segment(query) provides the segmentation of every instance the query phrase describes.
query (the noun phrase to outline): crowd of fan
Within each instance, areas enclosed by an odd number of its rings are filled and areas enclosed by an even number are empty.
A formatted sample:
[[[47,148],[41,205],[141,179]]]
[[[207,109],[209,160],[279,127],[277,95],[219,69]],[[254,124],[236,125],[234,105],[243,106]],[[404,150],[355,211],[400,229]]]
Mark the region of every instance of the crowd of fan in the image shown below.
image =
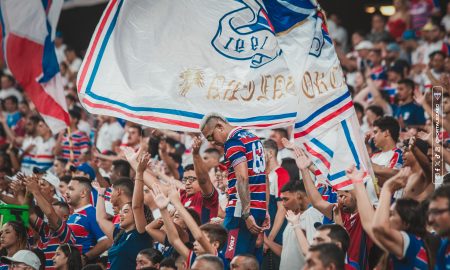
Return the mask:
[[[19,221],[10,221],[3,225],[0,238],[1,269],[58,269],[69,270],[92,269],[302,269],[446,269],[450,269],[450,181],[447,172],[450,168],[450,5],[439,10],[428,0],[394,0],[395,14],[387,18],[377,13],[372,14],[372,28],[368,34],[357,30],[349,38],[337,15],[328,15],[328,29],[333,39],[350,90],[375,177],[371,178],[363,171],[350,165],[346,173],[355,188],[350,191],[336,190],[316,180],[318,173],[310,156],[292,142],[292,128],[253,131],[261,139],[264,152],[266,182],[264,196],[258,197],[267,213],[260,222],[239,213],[236,220],[238,233],[223,225],[230,207],[237,207],[234,168],[243,158],[233,160],[231,150],[217,143],[217,136],[230,139],[229,124],[218,116],[210,118],[215,124],[210,135],[178,132],[148,128],[113,117],[90,115],[80,107],[75,84],[76,76],[82,61],[74,50],[64,44],[62,36],[58,33],[55,41],[57,56],[60,62],[70,120],[70,128],[54,135],[5,67],[2,71],[0,96],[3,111],[0,116],[0,201],[5,204],[30,205],[29,228]],[[443,106],[437,111],[431,106],[432,88],[442,89]],[[442,161],[442,176],[434,176],[432,165]],[[435,155],[435,144],[443,144],[442,155]],[[434,142],[433,135],[435,122],[441,127]],[[255,186],[250,185],[250,198],[258,193]],[[259,224],[249,226],[249,219]]]

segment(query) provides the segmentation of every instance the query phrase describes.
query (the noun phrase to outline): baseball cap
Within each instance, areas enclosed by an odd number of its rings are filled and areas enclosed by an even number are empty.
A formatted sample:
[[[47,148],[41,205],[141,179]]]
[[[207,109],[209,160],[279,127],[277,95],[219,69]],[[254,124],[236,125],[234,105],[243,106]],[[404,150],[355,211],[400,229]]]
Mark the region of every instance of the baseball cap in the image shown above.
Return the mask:
[[[413,30],[405,30],[402,36],[402,38],[404,41],[411,40],[417,40],[416,32]]]
[[[430,21],[424,25],[422,29],[422,31],[430,31],[434,29],[435,27],[436,26]]]
[[[373,43],[367,40],[364,40],[360,42],[355,46],[355,50],[361,50],[366,49],[370,50],[373,49]]]
[[[89,175],[89,179],[92,181],[95,180],[96,176],[96,174],[93,168],[87,163],[84,163],[75,168],[78,171],[80,171],[85,173]]]
[[[40,270],[41,263],[39,259],[36,254],[31,251],[27,250],[19,250],[11,257],[2,256],[1,258],[1,262],[8,264],[8,265],[14,263],[23,263],[31,267],[36,270]]]
[[[401,50],[400,46],[397,43],[393,42],[391,43],[390,43],[386,46],[386,50],[389,51],[396,52],[400,52]]]
[[[59,193],[59,188],[60,180],[57,176],[48,171],[42,176],[42,179],[46,181],[52,185],[55,189],[57,196],[61,196],[60,191]]]

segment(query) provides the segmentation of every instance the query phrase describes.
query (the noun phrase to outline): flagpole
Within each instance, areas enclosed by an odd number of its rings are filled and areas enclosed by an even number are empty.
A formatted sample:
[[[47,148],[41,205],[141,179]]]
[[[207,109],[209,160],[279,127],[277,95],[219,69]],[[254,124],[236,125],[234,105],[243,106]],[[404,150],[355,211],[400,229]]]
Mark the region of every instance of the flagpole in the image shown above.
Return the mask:
[[[67,128],[69,142],[69,146],[70,162],[73,162],[74,160],[73,144],[72,137],[72,133],[70,125]]]

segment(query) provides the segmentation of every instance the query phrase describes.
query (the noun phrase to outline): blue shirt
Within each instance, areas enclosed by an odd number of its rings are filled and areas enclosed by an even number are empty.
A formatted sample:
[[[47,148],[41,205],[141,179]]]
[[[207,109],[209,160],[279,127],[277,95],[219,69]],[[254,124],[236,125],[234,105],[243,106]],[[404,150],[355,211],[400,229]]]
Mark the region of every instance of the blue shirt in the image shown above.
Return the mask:
[[[75,210],[73,214],[69,216],[67,223],[72,231],[75,238],[76,246],[82,250],[82,254],[86,253],[100,241],[107,238],[101,230],[97,222],[96,217],[96,209],[90,204],[82,208]]]
[[[22,116],[19,111],[17,111],[13,113],[7,113],[6,118],[8,127],[11,128],[15,126],[19,121],[22,117]]]
[[[450,243],[449,239],[441,239],[441,242],[439,250],[437,257],[436,265],[435,269],[438,270],[449,270],[450,268]]]
[[[392,265],[393,263],[393,269],[400,270],[408,270],[412,269],[423,270],[428,270],[428,255],[426,251],[424,241],[420,238],[412,234],[408,233],[402,232],[404,239],[404,243],[406,251],[403,258],[399,259],[395,256],[391,255]]]
[[[152,238],[145,232],[141,234],[135,229],[129,232],[125,232],[116,240],[112,246],[108,251],[108,259],[110,263],[110,270],[131,269],[136,269],[136,258],[139,252],[144,249],[151,248],[152,246]],[[121,230],[119,227],[115,227],[113,235],[115,239]]]
[[[398,106],[399,105],[392,105],[393,113],[393,117],[397,118],[398,119],[402,118],[403,121],[405,125],[423,125],[427,122],[426,121],[423,108],[413,102],[406,104]]]

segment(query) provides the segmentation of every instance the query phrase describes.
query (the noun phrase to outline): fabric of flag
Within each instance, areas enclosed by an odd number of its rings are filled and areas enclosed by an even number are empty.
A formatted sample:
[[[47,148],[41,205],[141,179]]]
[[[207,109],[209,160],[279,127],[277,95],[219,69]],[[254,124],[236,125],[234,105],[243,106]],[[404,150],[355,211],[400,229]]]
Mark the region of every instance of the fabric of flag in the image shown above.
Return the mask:
[[[55,31],[62,5],[62,0],[1,0],[0,5],[0,20],[2,27],[2,46],[3,56],[8,67],[17,81],[23,88],[52,131],[56,133],[64,129],[69,123],[69,119],[58,62],[56,56],[54,44]]]
[[[353,164],[371,173],[370,161],[361,136],[351,96],[348,90],[340,63],[337,57],[334,46],[327,29],[325,15],[315,0],[264,0],[269,18],[276,32],[278,43],[283,51],[289,69],[301,76],[294,76],[296,84],[299,88],[298,109],[294,135],[296,142],[302,146],[309,154],[318,169],[315,173],[318,179],[323,181],[337,189],[347,189],[351,187],[351,181],[345,176],[345,170]]]
[[[276,38],[275,31],[260,0],[230,1],[188,0],[178,1],[156,0],[152,1],[142,0],[110,0],[93,36],[77,79],[77,86],[82,104],[90,113],[111,115],[149,126],[184,131],[198,131],[201,120],[205,113],[218,112],[224,115],[232,124],[247,127],[275,127],[292,123],[296,116],[299,93],[294,83],[295,75],[290,72]]]

